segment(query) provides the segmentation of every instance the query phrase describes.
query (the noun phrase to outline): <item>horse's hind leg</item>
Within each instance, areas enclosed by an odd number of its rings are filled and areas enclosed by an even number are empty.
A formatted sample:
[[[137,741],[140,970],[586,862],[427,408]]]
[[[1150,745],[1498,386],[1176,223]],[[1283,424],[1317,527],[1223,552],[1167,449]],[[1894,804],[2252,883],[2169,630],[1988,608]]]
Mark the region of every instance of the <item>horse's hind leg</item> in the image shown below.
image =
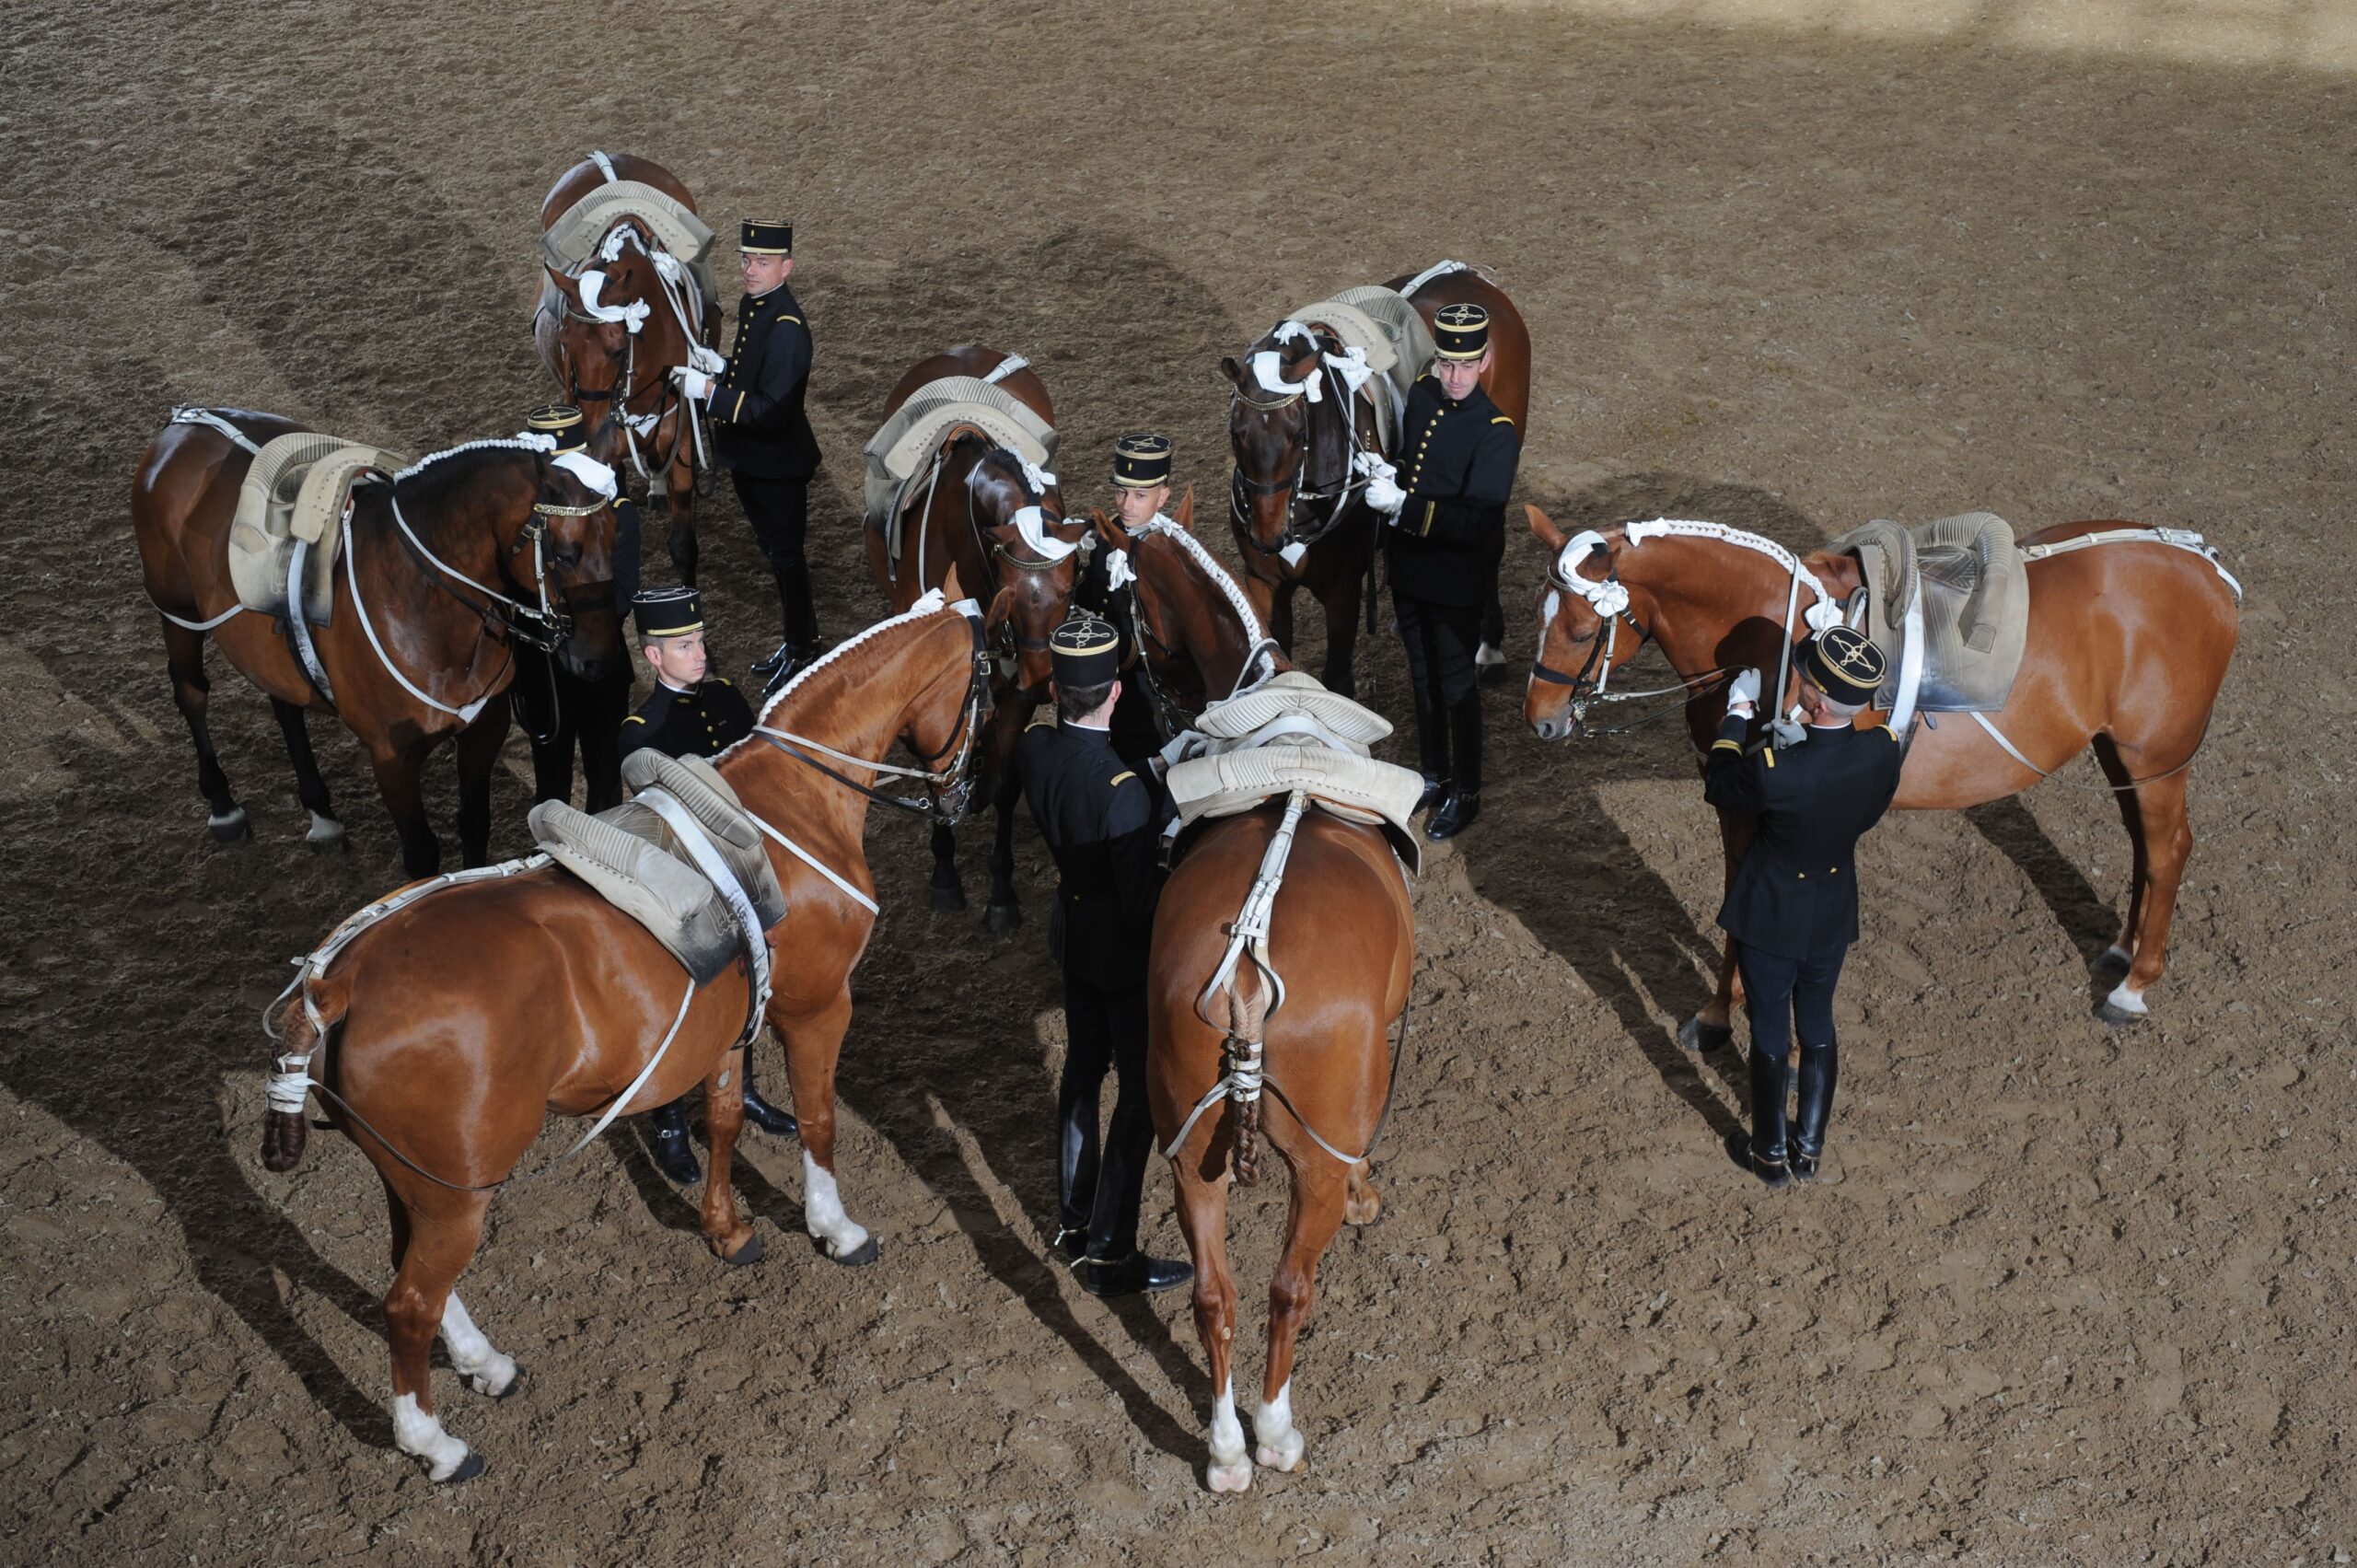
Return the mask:
[[[1209,1434],[1208,1487],[1214,1493],[1240,1493],[1249,1488],[1253,1472],[1234,1399],[1233,1368],[1237,1293],[1226,1256],[1227,1178],[1225,1172],[1225,1144],[1214,1130],[1211,1149],[1221,1162],[1222,1175],[1206,1180],[1198,1172],[1208,1156],[1185,1151],[1174,1166],[1178,1216],[1196,1269],[1191,1307],[1205,1353],[1213,1401]]]
[[[513,1359],[497,1352],[472,1321],[454,1288],[448,1292],[439,1328],[454,1367],[476,1392],[503,1400],[517,1390],[522,1371]],[[397,1275],[407,1256],[412,1228],[408,1207],[389,1180],[384,1182],[388,1204],[391,1261]]]
[[[204,634],[166,621],[163,629],[175,703],[188,726],[197,754],[200,790],[208,802],[208,828],[215,839],[227,843],[251,836],[246,811],[237,803],[215,751],[208,723],[209,680],[204,666]]]
[[[432,1481],[461,1481],[481,1473],[484,1462],[461,1441],[448,1434],[434,1413],[429,1347],[457,1305],[451,1287],[477,1249],[489,1199],[485,1194],[438,1193],[432,1205],[410,1204],[408,1242],[385,1305],[392,1365],[394,1432],[397,1447],[425,1461]],[[455,1317],[474,1333],[461,1307]],[[501,1388],[515,1376],[511,1361]],[[477,1374],[494,1370],[478,1363]]]
[[[2165,969],[2167,941],[2181,879],[2193,842],[2187,807],[2188,773],[2181,771],[2134,787],[2131,833],[2135,845],[2136,877],[2125,942],[2131,956],[2127,974],[2103,1002],[2101,1013],[2107,1022],[2117,1025],[2138,1021],[2149,1014],[2142,993],[2161,978]],[[2116,753],[2106,765],[2107,774],[2117,761]],[[2123,796],[2123,816],[2127,815],[2127,796]]]
[[[1016,929],[1022,922],[1022,910],[1014,881],[1014,850],[1015,812],[1020,786],[1010,768],[994,793],[995,824],[991,863],[991,892],[986,912],[986,926],[992,932],[1004,933]]]
[[[1312,1309],[1317,1263],[1341,1224],[1349,1169],[1314,1148],[1294,1168],[1285,1245],[1271,1282],[1268,1359],[1262,1400],[1255,1412],[1256,1458],[1260,1465],[1289,1472],[1300,1467],[1306,1444],[1292,1419],[1290,1383],[1298,1336]]]
[[[328,787],[320,772],[307,729],[304,710],[296,704],[273,696],[272,706],[284,738],[296,779],[298,797],[312,819],[307,841],[315,853],[337,852],[345,848],[345,827],[334,817]]]
[[[2135,789],[2128,786],[2131,775],[2109,736],[2097,735],[2091,747],[2102,771],[2114,788],[2114,800],[2130,840],[2131,859],[2129,905],[2119,940],[2096,960],[2097,969],[2115,968],[2125,973],[2132,964],[2137,931],[2145,906],[2149,875],[2149,861],[2142,816]]]
[[[936,824],[932,830],[930,845],[935,863],[931,881],[931,905],[935,912],[962,912],[967,906],[956,859],[956,841],[954,830],[946,825]]]

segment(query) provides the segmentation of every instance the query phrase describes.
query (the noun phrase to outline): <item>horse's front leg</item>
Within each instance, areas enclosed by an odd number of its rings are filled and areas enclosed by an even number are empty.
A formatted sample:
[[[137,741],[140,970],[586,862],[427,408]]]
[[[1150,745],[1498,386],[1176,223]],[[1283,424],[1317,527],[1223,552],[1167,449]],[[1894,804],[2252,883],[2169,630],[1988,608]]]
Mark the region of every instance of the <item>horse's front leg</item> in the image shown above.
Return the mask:
[[[1734,940],[1730,936],[1722,943],[1720,970],[1713,995],[1696,1015],[1679,1028],[1679,1041],[1685,1048],[1701,1053],[1728,1046],[1733,1038],[1732,1015],[1743,998]],[[1756,819],[1718,810],[1724,855],[1722,896],[1731,888],[1736,871],[1756,830]]]
[[[1358,610],[1366,567],[1354,570],[1338,561],[1318,585],[1318,595],[1324,615],[1328,641],[1322,679],[1328,689],[1344,696],[1355,696],[1354,657],[1359,624]]]
[[[667,550],[685,586],[695,587],[699,550],[696,523],[695,470],[693,466],[691,436],[686,447],[663,477],[668,528]]]
[[[851,1018],[852,1005],[847,986],[817,1012],[797,1017],[784,1016],[774,999],[768,1018],[785,1049],[795,1112],[804,1148],[806,1224],[812,1238],[827,1258],[847,1266],[864,1266],[877,1260],[879,1248],[868,1232],[846,1214],[836,1177],[836,1120],[835,1076],[842,1041]]]
[[[1016,805],[1021,786],[1010,769],[1004,774],[994,795],[995,825],[991,862],[991,892],[986,912],[987,928],[995,933],[1012,932],[1022,923],[1023,913],[1014,879],[1015,863],[1013,846]]]
[[[427,819],[422,796],[422,772],[428,743],[422,739],[401,746],[386,745],[383,749],[371,747],[371,767],[399,838],[404,873],[413,879],[434,876],[439,868],[439,844]]]
[[[511,703],[495,700],[459,734],[456,749],[459,780],[459,830],[461,842],[463,866],[473,867],[488,864],[492,819],[491,790],[493,773],[511,723]]]
[[[758,1230],[739,1214],[734,1197],[731,1177],[733,1150],[743,1124],[745,1049],[735,1046],[722,1056],[703,1083],[709,1150],[705,1190],[701,1209],[701,1229],[716,1255],[728,1264],[741,1266],[758,1261],[766,1250]]]

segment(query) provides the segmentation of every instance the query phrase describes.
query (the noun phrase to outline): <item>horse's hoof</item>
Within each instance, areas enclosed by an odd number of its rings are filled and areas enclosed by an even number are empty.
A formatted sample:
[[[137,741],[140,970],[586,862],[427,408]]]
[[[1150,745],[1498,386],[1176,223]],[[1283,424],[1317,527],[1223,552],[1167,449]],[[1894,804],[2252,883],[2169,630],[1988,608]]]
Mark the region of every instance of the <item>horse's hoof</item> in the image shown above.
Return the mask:
[[[734,1254],[720,1254],[721,1262],[731,1267],[745,1267],[760,1262],[765,1254],[766,1245],[761,1234],[757,1227],[751,1231],[748,1238]]]
[[[1022,924],[1023,913],[1021,906],[1013,904],[992,904],[986,912],[986,928],[993,933],[1003,934],[1013,932]]]
[[[523,1388],[525,1381],[525,1369],[519,1365],[516,1369],[506,1387],[491,1396],[495,1401],[505,1401],[517,1396]]]
[[[875,1263],[880,1256],[880,1249],[875,1237],[871,1235],[856,1248],[848,1252],[837,1252],[825,1238],[814,1237],[814,1242],[822,1256],[842,1267],[854,1269],[866,1267]]]
[[[307,834],[307,844],[313,854],[341,853],[346,849],[346,830],[344,825],[336,819],[311,813],[311,825]]]
[[[1346,1201],[1344,1217],[1346,1223],[1355,1227],[1369,1228],[1380,1225],[1384,1212],[1380,1199],[1376,1199],[1363,1205]]]
[[[1723,1049],[1731,1043],[1734,1030],[1728,1026],[1716,1026],[1706,1023],[1698,1016],[1681,1026],[1678,1032],[1679,1044],[1686,1050],[1700,1054]]]
[[[470,1450],[450,1474],[440,1479],[443,1484],[456,1484],[465,1482],[482,1475],[487,1468],[487,1463],[481,1452],[477,1450]]]
[[[1257,1462],[1262,1467],[1283,1472],[1296,1472],[1303,1468],[1306,1444],[1298,1431],[1287,1434],[1287,1438],[1276,1444],[1260,1444],[1256,1452]]]
[[[2104,1024],[2113,1030],[2125,1029],[2148,1021],[2150,1014],[2133,1011],[2119,1006],[2107,999],[2097,1007],[2097,1015]]]
[[[964,911],[967,907],[967,901],[961,888],[935,886],[931,890],[932,909],[938,912],[952,912]]]
[[[247,811],[241,807],[236,807],[226,813],[208,817],[207,827],[213,838],[219,842],[229,843],[250,839],[251,831]]]
[[[1248,1491],[1251,1485],[1253,1467],[1248,1459],[1232,1465],[1213,1464],[1207,1467],[1206,1478],[1209,1488],[1213,1493],[1239,1493]]]

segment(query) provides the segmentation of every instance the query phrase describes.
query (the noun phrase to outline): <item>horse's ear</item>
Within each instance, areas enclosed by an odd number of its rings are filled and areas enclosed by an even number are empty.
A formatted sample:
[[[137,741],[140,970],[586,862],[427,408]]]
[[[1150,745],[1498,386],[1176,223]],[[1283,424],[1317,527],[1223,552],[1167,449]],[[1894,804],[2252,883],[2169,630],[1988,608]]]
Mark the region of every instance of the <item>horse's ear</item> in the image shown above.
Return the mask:
[[[1109,515],[1100,508],[1092,507],[1090,511],[1091,523],[1097,537],[1111,549],[1124,550],[1130,546],[1131,540],[1117,517]]]
[[[1172,520],[1178,526],[1191,533],[1193,529],[1193,519],[1195,496],[1193,484],[1190,483],[1172,517]]]
[[[1546,514],[1534,505],[1525,505],[1530,529],[1534,536],[1552,552],[1560,552],[1566,542],[1566,537]]]
[[[956,565],[952,563],[946,575],[941,589],[946,602],[953,604],[967,597],[958,580]]]
[[[1016,607],[1016,593],[1012,585],[1001,588],[992,600],[985,619],[984,627],[986,635],[994,634],[1012,616]]]
[[[577,282],[554,267],[547,266],[544,261],[544,270],[554,284],[560,294],[578,308],[580,301]]]
[[[1245,374],[1242,367],[1234,356],[1224,356],[1220,362],[1220,368],[1228,379],[1239,389],[1246,386]]]

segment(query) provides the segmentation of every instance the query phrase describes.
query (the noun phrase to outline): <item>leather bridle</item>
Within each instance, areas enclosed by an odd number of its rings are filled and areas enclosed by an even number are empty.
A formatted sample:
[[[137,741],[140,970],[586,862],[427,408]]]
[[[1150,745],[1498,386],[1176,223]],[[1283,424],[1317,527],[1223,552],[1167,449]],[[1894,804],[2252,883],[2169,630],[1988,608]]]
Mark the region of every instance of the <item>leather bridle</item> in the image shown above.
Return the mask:
[[[1245,474],[1240,462],[1231,468],[1230,511],[1245,544],[1260,554],[1281,556],[1295,547],[1307,548],[1331,533],[1366,482],[1354,460],[1360,450],[1356,400],[1346,377],[1327,358],[1329,340],[1313,337],[1312,375],[1323,377],[1352,453],[1340,465],[1341,482],[1331,490],[1310,489],[1304,480],[1313,470],[1315,418],[1305,416],[1297,453],[1287,472],[1275,480],[1255,480]],[[1288,494],[1285,526],[1273,543],[1261,540],[1255,530],[1248,498]],[[1237,387],[1231,393],[1231,443],[1237,434],[1234,422],[1238,407],[1263,413],[1278,412],[1304,401],[1304,391],[1266,399],[1253,398]],[[1322,517],[1304,528],[1300,515],[1306,506],[1331,503]]]

